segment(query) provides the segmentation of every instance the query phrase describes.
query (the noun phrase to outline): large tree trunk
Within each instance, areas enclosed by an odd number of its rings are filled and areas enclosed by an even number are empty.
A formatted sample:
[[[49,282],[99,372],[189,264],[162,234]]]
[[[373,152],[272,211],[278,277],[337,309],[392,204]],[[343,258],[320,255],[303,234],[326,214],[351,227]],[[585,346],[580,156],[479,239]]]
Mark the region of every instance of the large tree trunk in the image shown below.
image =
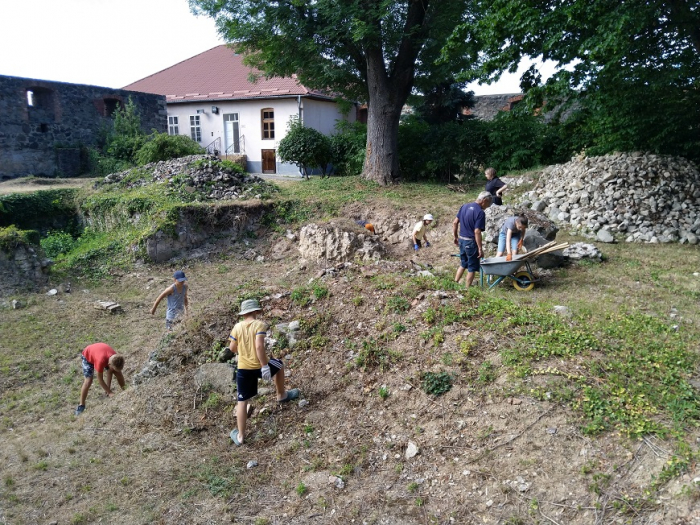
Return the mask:
[[[402,71],[403,74],[391,78],[387,75],[381,49],[367,52],[368,118],[366,155],[363,170],[363,177],[383,185],[389,185],[397,182],[399,178],[398,135],[399,121],[402,108],[408,97],[413,81],[413,64],[409,65],[408,71]]]
[[[388,71],[381,45],[367,48],[365,52],[368,95],[368,118],[367,145],[363,177],[383,185],[388,185],[399,181],[398,137],[399,123],[401,111],[411,91],[414,81],[415,63],[426,34],[423,25],[430,0],[409,0],[403,37],[396,56],[390,62]],[[381,34],[379,26],[376,33]]]
[[[388,185],[397,182],[399,178],[398,135],[399,120],[402,106],[398,106],[390,100],[388,94],[379,92],[369,98],[366,154],[363,172],[363,177],[383,185]]]

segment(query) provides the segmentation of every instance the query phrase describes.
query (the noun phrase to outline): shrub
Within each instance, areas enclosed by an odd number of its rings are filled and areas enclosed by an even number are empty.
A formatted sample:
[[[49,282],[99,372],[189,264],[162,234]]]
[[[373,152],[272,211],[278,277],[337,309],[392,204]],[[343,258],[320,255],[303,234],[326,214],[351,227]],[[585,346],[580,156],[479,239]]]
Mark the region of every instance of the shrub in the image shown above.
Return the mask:
[[[452,177],[463,178],[472,178],[478,175],[481,166],[485,164],[490,152],[488,132],[488,123],[473,119],[429,125],[428,123],[416,117],[408,117],[399,126],[399,166],[402,177],[409,180],[432,179],[449,181]]]
[[[295,164],[302,170],[304,174],[308,174],[308,169],[320,168],[324,175],[331,170],[332,153],[330,139],[315,129],[304,126],[296,117],[292,117],[289,122],[287,135],[279,142],[278,155],[282,161]]]
[[[59,255],[69,252],[75,244],[75,241],[69,233],[61,231],[56,231],[48,234],[45,238],[40,241],[41,246],[48,257],[56,257]]]
[[[21,245],[36,245],[39,241],[39,232],[32,230],[21,230],[11,224],[9,227],[0,227],[0,248],[7,251]]]
[[[349,123],[345,121],[340,121],[336,127],[338,133],[330,137],[332,156],[335,173],[344,176],[359,175],[362,171],[366,152],[367,126],[359,122]]]
[[[201,154],[204,152],[203,148],[189,137],[182,135],[169,135],[166,133],[159,133],[155,132],[149,136],[147,141],[142,145],[135,155],[135,161],[140,165],[182,157],[190,155]],[[233,165],[242,170],[240,167],[229,161],[222,161]]]
[[[489,124],[489,139],[492,147],[492,151],[488,163],[500,171],[520,170],[534,167],[542,162],[544,143],[544,138],[547,134],[546,126],[540,117],[529,115],[520,115],[515,112],[502,112]]]

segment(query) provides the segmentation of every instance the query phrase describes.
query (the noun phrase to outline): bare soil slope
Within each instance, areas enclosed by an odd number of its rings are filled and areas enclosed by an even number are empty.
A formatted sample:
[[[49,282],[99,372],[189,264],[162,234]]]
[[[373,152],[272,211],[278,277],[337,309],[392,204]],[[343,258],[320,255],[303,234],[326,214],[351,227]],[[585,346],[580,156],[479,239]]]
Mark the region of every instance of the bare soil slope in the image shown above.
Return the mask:
[[[2,488],[0,523],[214,524],[219,523],[271,524],[344,523],[370,524],[529,523],[582,524],[601,523],[700,524],[696,466],[667,482],[651,500],[644,495],[671,456],[670,443],[651,437],[633,441],[610,431],[593,438],[582,434],[580,415],[550,393],[557,390],[557,375],[518,378],[501,365],[501,351],[508,342],[491,328],[493,319],[468,315],[436,332],[429,312],[445,307],[467,312],[491,297],[505,297],[523,304],[562,302],[574,310],[574,322],[583,322],[591,304],[576,291],[598,289],[600,307],[622,306],[654,311],[653,301],[670,285],[696,290],[699,283],[673,276],[659,284],[634,278],[646,272],[629,263],[643,257],[642,248],[609,247],[609,264],[620,266],[613,283],[601,267],[581,266],[544,275],[534,292],[521,294],[506,286],[491,294],[448,286],[457,264],[449,231],[450,216],[444,214],[432,248],[415,255],[396,246],[393,260],[341,266],[312,282],[319,268],[301,263],[293,244],[273,232],[259,232],[259,239],[215,247],[199,260],[182,261],[170,267],[140,266],[99,286],[73,282],[70,294],[21,296],[26,308],[2,310],[0,424]],[[288,366],[288,386],[301,388],[303,404],[278,405],[269,391],[255,399],[248,443],[237,449],[228,437],[235,424],[232,398],[195,383],[195,371],[225,343],[241,298],[253,294],[264,296],[265,318],[273,324],[300,320],[300,342],[275,352]],[[93,384],[86,412],[77,419],[72,415],[81,382],[78,353],[84,345],[103,339],[127,356],[126,375],[128,383],[155,354],[165,371],[109,399]],[[188,272],[193,314],[170,334],[164,332],[162,308],[154,318],[147,311],[175,268]],[[427,371],[451,376],[452,388],[441,396],[429,395],[423,382]],[[694,295],[680,295],[676,305],[685,319],[698,319]],[[113,316],[92,307],[98,298],[120,302],[124,312]],[[575,373],[575,364],[554,359],[548,364]],[[662,258],[687,247],[658,246]],[[243,255],[252,249],[266,258],[262,261],[247,260]],[[415,276],[419,269],[429,269],[436,278]],[[689,438],[697,450],[698,430]]]

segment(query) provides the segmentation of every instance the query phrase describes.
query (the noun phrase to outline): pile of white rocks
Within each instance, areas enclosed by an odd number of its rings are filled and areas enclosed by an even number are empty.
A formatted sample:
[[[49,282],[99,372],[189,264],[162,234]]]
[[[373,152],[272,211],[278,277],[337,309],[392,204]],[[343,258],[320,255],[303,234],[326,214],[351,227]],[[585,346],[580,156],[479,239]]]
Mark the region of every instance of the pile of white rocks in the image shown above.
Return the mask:
[[[378,260],[384,255],[385,250],[378,236],[369,234],[355,224],[341,219],[323,224],[308,224],[301,229],[299,236],[299,250],[304,258],[315,262],[319,264],[351,261],[357,258],[364,261]]]
[[[683,158],[639,153],[618,153],[599,157],[575,158],[567,164],[550,166],[543,171],[535,188],[524,195],[521,205],[546,214],[552,221],[569,225],[585,234],[595,234],[601,242],[613,242],[615,237],[630,242],[662,243],[675,242],[697,244],[700,233],[700,174],[696,166]]]
[[[262,178],[244,173],[239,173],[234,169],[223,165],[218,157],[210,155],[194,155],[153,163],[108,175],[104,179],[104,183],[108,184],[121,183],[128,188],[142,186],[155,183],[166,184],[175,192],[189,194],[194,194],[198,197],[211,200],[222,200],[260,198],[260,192],[269,185]]]

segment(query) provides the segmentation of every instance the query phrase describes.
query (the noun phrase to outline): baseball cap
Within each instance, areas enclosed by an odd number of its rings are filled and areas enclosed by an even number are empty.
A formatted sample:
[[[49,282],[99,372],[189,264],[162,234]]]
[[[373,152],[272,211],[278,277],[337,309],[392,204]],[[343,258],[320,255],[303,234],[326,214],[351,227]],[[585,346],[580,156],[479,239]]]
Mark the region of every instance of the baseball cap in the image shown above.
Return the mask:
[[[173,278],[177,280],[179,282],[183,282],[187,280],[184,271],[177,271],[173,274]]]

